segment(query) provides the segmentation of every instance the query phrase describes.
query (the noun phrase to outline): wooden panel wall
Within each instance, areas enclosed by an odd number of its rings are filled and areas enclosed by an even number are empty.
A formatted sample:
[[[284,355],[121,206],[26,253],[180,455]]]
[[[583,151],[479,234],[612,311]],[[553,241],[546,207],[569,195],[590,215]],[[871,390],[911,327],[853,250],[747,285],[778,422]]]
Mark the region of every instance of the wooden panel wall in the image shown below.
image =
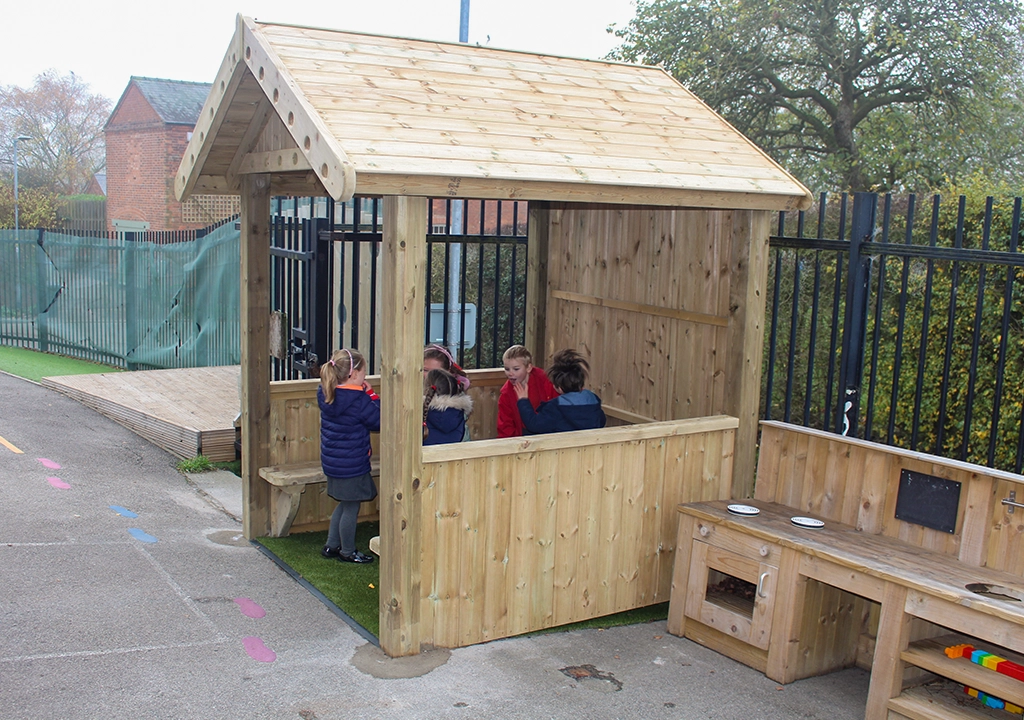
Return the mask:
[[[1024,496],[1024,477],[980,466],[776,422],[763,422],[755,495],[756,499],[784,504],[802,511],[855,526],[866,533],[887,535],[917,546],[951,555],[968,564],[986,566],[1024,575],[1024,523],[1019,508],[1013,515],[999,502],[1015,489]],[[946,533],[896,519],[895,510],[900,473],[904,469],[962,482],[956,532]]]
[[[559,625],[665,601],[669,598],[679,503],[729,497],[736,422],[735,418],[716,417],[607,429],[425,448],[422,490],[421,642],[440,647],[457,647]]]
[[[747,439],[737,448],[735,496],[746,496],[753,485],[757,410],[761,361],[760,324],[749,321],[764,312],[765,263],[768,226],[761,212],[560,204],[552,205],[548,213],[548,256],[545,324],[543,353],[533,350],[547,364],[555,351],[572,346],[587,356],[592,368],[591,387],[609,405],[658,420],[679,419],[725,414],[741,417],[740,436]]]

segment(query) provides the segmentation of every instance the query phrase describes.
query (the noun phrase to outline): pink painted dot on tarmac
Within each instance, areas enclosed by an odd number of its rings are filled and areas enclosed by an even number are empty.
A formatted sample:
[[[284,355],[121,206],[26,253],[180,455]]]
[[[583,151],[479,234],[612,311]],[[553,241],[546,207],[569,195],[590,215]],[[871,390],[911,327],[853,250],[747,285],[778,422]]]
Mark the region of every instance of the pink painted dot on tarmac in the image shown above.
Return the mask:
[[[57,477],[48,477],[47,480],[54,488],[65,490],[70,489],[70,485]]]
[[[45,467],[49,469],[61,469],[61,465],[54,461],[44,458],[37,458],[38,461]]]
[[[272,662],[276,660],[276,653],[270,649],[266,647],[260,638],[252,636],[247,636],[242,639],[247,654],[253,659],[259,662]]]
[[[241,597],[239,598],[235,598],[234,601],[238,606],[243,615],[252,618],[262,618],[266,615],[266,611],[258,604],[249,598]]]

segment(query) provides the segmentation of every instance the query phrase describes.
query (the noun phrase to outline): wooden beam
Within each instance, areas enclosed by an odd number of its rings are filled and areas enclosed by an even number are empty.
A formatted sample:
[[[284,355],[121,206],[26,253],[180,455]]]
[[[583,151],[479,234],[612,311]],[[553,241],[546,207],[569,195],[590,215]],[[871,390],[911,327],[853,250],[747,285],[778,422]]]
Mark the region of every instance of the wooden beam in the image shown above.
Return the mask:
[[[730,319],[714,315],[663,307],[582,294],[559,290],[551,290],[551,297],[565,301],[623,310],[642,314],[669,318],[720,327],[727,327]]]
[[[332,134],[317,111],[306,98],[285,65],[263,33],[250,18],[242,18],[242,30],[243,60],[258,82],[297,145],[299,150],[331,196],[338,201],[348,200],[354,195],[356,180],[355,169],[339,142]]]
[[[280,150],[246,154],[242,159],[237,171],[238,174],[281,173],[296,171],[307,171],[312,169],[304,155],[296,148],[289,150]]]
[[[546,363],[545,352],[546,320],[549,289],[547,272],[549,260],[550,213],[548,204],[543,202],[529,203],[528,224],[528,246],[526,300],[525,337],[526,346],[533,355],[535,364],[542,367]]]
[[[644,205],[720,209],[784,210],[789,211],[807,209],[814,201],[812,196],[697,189],[681,187],[655,187],[572,182],[533,181],[491,177],[486,178],[418,175],[393,173],[375,173],[361,169],[358,173],[358,193],[368,195],[390,195],[544,201],[560,202]]]
[[[243,521],[243,533],[250,539],[268,534],[270,530],[270,485],[258,475],[259,468],[270,464],[270,369],[269,356],[270,276],[270,178],[265,175],[249,175],[242,178],[240,259],[241,271],[240,322],[241,346]]]
[[[241,62],[243,25],[241,15],[237,20],[236,31],[222,61],[209,95],[204,104],[175,177],[175,193],[178,200],[184,201],[197,190],[196,185],[202,174],[203,167],[213,145],[215,137],[228,114],[233,98],[247,71],[245,65]]]
[[[733,227],[731,235],[729,286],[729,305],[731,316],[727,331],[725,393],[723,412],[739,418],[733,481],[733,499],[751,497],[754,485],[765,311],[770,219],[768,211],[735,211],[733,215]]]
[[[384,197],[382,297],[383,315],[387,320],[381,333],[382,353],[381,377],[382,419],[381,434],[388,444],[388,452],[382,453],[380,486],[381,544],[380,593],[380,641],[383,651],[392,657],[419,654],[421,645],[420,608],[421,584],[420,547],[422,530],[420,480],[422,473],[422,358],[425,300],[422,291],[426,268],[427,198]]]
[[[226,173],[226,181],[229,186],[233,186],[238,182],[237,175],[243,160],[256,144],[268,121],[273,110],[270,100],[264,96],[261,100],[252,119],[247,128]]]

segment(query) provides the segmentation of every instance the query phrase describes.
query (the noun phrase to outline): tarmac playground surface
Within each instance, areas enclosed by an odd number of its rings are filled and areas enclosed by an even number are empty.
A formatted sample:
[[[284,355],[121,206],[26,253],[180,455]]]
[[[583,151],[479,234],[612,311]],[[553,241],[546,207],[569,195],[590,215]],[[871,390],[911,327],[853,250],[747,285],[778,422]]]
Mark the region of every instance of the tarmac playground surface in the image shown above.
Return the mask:
[[[815,718],[843,720],[863,717],[868,673],[853,669],[781,686],[755,671],[692,642],[666,633],[665,622],[513,638],[451,651],[436,651],[406,659],[389,659],[240,535],[241,489],[230,473],[186,477],[175,469],[175,458],[110,420],[62,395],[0,372],[0,599],[0,718],[289,718],[305,720],[345,718],[667,718]]]

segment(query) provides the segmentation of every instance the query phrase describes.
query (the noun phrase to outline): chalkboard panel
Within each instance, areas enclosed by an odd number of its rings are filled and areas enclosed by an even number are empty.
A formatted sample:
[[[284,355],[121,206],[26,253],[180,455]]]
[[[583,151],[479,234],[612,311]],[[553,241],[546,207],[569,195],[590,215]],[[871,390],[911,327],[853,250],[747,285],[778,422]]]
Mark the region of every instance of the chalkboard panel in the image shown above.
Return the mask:
[[[954,533],[957,520],[961,483],[947,479],[902,469],[900,479],[895,515],[897,519],[949,533]]]

